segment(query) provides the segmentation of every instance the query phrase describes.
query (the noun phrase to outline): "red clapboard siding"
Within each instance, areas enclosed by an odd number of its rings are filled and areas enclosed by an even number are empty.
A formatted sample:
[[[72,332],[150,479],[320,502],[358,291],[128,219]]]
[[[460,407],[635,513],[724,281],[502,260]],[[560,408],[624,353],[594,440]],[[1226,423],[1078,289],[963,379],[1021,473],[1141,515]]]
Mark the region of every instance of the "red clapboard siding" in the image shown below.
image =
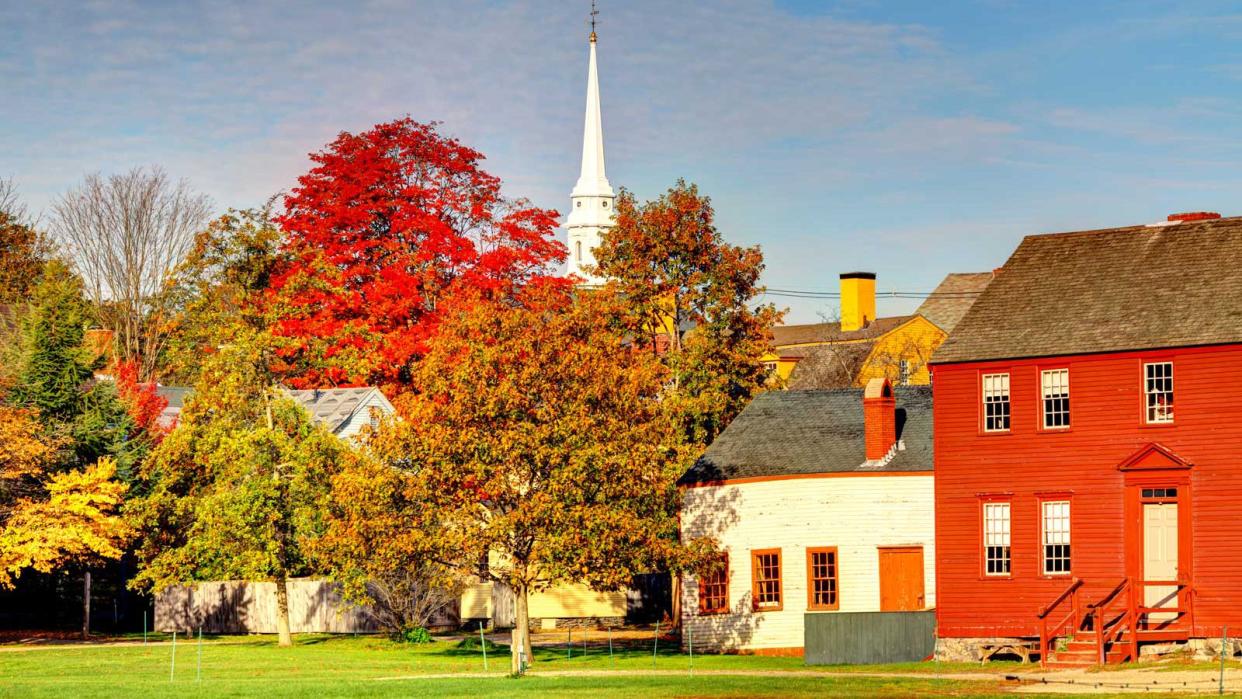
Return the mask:
[[[1125,527],[1125,475],[1117,466],[1145,445],[1159,443],[1189,463],[1190,533],[1180,532],[1193,549],[1180,574],[1194,584],[1194,636],[1217,635],[1224,624],[1242,630],[1242,345],[1224,346],[934,366],[937,609],[939,632],[944,637],[1027,636],[1038,635],[1037,611],[1068,586],[1067,577],[1050,578],[1040,574],[1038,494],[1071,493],[1072,575],[1084,580],[1085,601],[1097,599],[1128,575]],[[982,576],[981,495],[1011,494],[1012,576],[1005,580]],[[1175,425],[1167,427],[1143,425],[1143,362],[1173,361]],[[1071,428],[1061,431],[1042,431],[1039,378],[1041,369],[1069,368],[1071,392]],[[980,375],[1006,371],[1010,372],[1011,432],[1000,435],[982,433]]]

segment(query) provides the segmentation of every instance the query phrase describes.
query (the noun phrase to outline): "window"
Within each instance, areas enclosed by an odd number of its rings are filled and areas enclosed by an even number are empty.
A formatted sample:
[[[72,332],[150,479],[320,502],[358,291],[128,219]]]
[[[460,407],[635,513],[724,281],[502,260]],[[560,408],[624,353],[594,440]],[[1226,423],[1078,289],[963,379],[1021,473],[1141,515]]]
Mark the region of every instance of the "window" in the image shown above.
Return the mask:
[[[904,385],[908,385],[910,381],[911,367],[909,360],[905,359],[901,359],[899,362],[899,376],[900,384]]]
[[[1068,369],[1045,370],[1041,374],[1042,391],[1043,425],[1046,429],[1066,428],[1070,426],[1070,411],[1069,407],[1070,395]]]
[[[1141,490],[1141,497],[1144,499],[1177,499],[1177,488],[1145,488]]]
[[[1145,364],[1146,423],[1172,423],[1174,418],[1173,367],[1171,362]]]
[[[836,547],[808,548],[807,553],[808,585],[808,610],[834,610],[838,608],[838,556]]]
[[[710,574],[700,575],[698,588],[699,600],[699,614],[708,614],[726,613],[728,609],[728,553],[721,554],[718,566]]]
[[[372,430],[377,430],[380,426],[382,419],[381,411],[376,407],[369,407],[369,425]]]
[[[985,574],[991,576],[1008,576],[1011,572],[1011,552],[1010,543],[1011,507],[1009,502],[986,502],[983,506],[983,539],[985,562]]]
[[[988,432],[1008,431],[1010,427],[1010,409],[1009,374],[991,374],[983,376],[984,429]]]
[[[781,557],[779,549],[769,549],[752,551],[752,570],[753,604],[756,611],[779,611],[782,607]]]
[[[1070,534],[1070,501],[1045,501],[1041,503],[1042,517],[1042,527],[1043,573],[1047,575],[1067,574],[1071,571]]]
[[[575,259],[581,262],[582,258],[582,241],[575,241]]]

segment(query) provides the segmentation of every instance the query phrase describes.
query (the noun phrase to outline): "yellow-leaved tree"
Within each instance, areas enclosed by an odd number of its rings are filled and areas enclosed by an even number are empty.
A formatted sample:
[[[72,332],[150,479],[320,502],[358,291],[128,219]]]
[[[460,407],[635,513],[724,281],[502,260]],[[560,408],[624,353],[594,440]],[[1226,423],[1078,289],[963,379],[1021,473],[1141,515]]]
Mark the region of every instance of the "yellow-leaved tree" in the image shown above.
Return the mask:
[[[119,559],[130,534],[130,528],[118,514],[127,486],[116,479],[116,461],[106,457],[82,469],[57,472],[49,470],[59,445],[42,435],[33,411],[0,406],[0,587],[12,587],[23,571],[30,570],[46,573],[70,563],[85,563],[102,558]]]

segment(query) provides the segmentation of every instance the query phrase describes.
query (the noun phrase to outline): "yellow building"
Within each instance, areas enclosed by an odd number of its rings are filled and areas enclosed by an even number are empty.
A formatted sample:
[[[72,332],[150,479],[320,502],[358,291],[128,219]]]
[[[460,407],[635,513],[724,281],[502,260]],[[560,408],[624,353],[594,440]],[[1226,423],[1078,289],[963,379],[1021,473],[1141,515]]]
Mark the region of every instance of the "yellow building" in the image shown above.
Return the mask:
[[[596,592],[581,584],[558,585],[546,591],[530,594],[528,602],[532,630],[572,627],[616,627],[625,624],[628,603],[626,591]],[[514,627],[516,607],[513,591],[507,586],[491,582],[476,582],[467,586],[461,597],[460,618],[463,623],[508,628]]]
[[[991,278],[991,274],[950,274],[915,314],[877,318],[876,310],[875,273],[849,272],[840,275],[840,322],[780,326],[773,328],[773,352],[764,359],[790,389],[861,387],[873,378],[886,378],[895,384],[924,385],[931,381],[927,366],[933,352],[946,338],[952,327]],[[938,317],[947,328],[933,322],[929,317]]]

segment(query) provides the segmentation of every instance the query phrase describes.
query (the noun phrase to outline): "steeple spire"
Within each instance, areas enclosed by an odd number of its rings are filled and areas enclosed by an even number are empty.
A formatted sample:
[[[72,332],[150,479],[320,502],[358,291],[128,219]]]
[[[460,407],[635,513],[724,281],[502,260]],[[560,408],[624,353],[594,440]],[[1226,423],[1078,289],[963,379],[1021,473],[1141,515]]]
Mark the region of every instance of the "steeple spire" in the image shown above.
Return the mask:
[[[598,11],[593,1],[590,20],[588,79],[580,176],[571,193],[572,206],[566,225],[569,230],[570,254],[568,272],[581,277],[590,285],[602,283],[601,279],[582,268],[596,264],[592,250],[599,245],[602,233],[613,225],[613,203],[615,195],[606,175],[600,97],[596,53],[597,41],[596,26]]]

